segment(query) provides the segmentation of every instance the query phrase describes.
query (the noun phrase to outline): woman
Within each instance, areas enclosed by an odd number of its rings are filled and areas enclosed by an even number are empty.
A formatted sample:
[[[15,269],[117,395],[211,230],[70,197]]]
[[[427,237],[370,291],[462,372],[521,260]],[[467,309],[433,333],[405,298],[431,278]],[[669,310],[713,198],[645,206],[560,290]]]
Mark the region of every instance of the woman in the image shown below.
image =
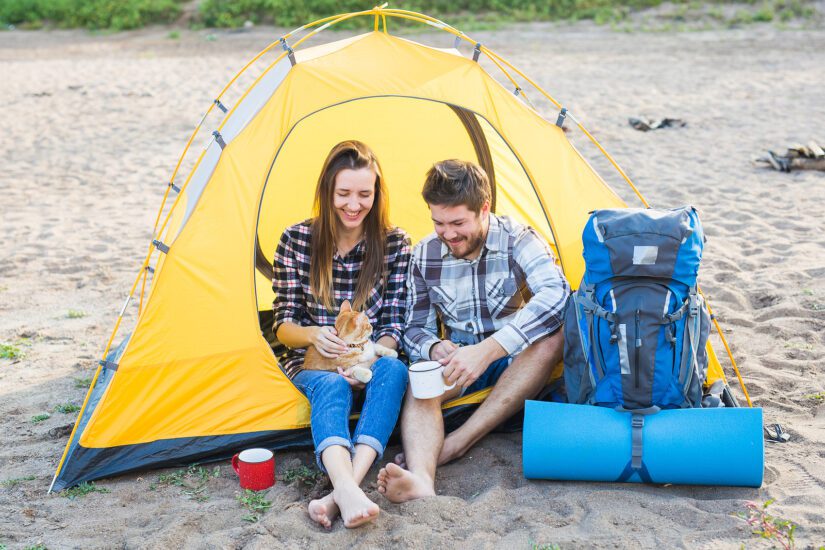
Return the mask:
[[[297,388],[308,397],[311,407],[311,426],[318,466],[328,473],[334,488],[330,494],[309,504],[308,513],[313,520],[327,528],[340,512],[346,526],[355,527],[376,518],[380,510],[359,488],[360,483],[372,464],[381,457],[396,422],[407,383],[407,369],[398,359],[382,357],[372,365],[373,377],[366,385],[366,398],[354,436],[350,438],[349,421],[353,390],[364,388],[348,371],[331,372],[301,369],[306,348],[312,345],[324,357],[332,358],[348,350],[332,326],[343,300],[349,300],[355,310],[362,310],[368,315],[376,342],[391,349],[398,349],[402,334],[405,304],[405,278],[410,254],[409,239],[403,231],[389,226],[387,192],[379,164],[373,152],[364,143],[347,141],[334,146],[324,163],[315,193],[315,217],[286,229],[281,237],[274,260],[274,331],[279,344],[276,348],[280,363]]]

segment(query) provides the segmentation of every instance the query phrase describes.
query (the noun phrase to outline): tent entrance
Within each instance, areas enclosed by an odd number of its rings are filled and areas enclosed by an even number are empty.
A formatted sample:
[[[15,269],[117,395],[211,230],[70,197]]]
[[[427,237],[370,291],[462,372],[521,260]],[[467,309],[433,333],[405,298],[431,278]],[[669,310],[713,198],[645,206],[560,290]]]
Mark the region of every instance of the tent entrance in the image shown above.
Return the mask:
[[[271,289],[271,264],[279,237],[286,227],[311,217],[315,187],[326,155],[335,144],[348,139],[362,140],[375,151],[383,170],[389,192],[391,223],[406,229],[414,243],[433,231],[430,214],[420,194],[426,172],[437,161],[454,158],[476,162],[486,169],[495,185],[495,213],[511,215],[535,228],[549,243],[554,244],[550,223],[538,200],[533,184],[512,148],[486,119],[461,107],[427,99],[399,96],[379,96],[354,99],[322,109],[302,119],[290,131],[274,158],[261,198],[257,229],[256,290],[259,312],[271,309],[273,297]]]

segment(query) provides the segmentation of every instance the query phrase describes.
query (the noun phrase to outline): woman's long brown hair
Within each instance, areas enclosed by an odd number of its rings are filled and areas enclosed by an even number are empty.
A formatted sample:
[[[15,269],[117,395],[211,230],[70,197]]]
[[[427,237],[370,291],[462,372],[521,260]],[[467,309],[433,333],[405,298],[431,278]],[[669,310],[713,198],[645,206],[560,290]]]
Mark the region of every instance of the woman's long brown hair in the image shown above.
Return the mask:
[[[346,141],[334,146],[326,159],[317,184],[314,202],[314,217],[311,230],[310,286],[315,299],[329,311],[335,311],[332,263],[337,244],[337,228],[339,220],[334,207],[335,178],[340,171],[346,169],[356,170],[371,167],[376,173],[374,202],[363,222],[365,243],[364,261],[358,277],[352,304],[353,310],[362,310],[374,286],[385,274],[386,235],[389,228],[388,197],[382,172],[376,156],[369,147],[358,141]]]

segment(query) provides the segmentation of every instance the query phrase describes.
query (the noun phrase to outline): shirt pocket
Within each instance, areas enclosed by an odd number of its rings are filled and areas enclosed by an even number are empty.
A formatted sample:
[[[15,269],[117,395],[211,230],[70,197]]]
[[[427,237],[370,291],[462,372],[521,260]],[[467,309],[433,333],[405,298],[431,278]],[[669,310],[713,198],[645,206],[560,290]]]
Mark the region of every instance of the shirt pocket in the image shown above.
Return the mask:
[[[452,288],[444,286],[431,286],[428,290],[430,300],[438,313],[443,317],[445,321],[457,321],[457,307],[456,290]]]
[[[487,304],[491,315],[495,319],[505,318],[513,314],[519,310],[523,304],[523,300],[518,288],[517,281],[513,276],[495,279],[486,281]]]

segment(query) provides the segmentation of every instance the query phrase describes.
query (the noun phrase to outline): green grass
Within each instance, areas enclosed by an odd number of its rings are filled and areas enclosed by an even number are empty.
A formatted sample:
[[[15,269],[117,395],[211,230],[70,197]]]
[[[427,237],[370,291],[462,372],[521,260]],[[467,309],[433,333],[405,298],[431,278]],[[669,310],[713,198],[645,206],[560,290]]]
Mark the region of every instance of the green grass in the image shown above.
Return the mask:
[[[44,421],[50,418],[52,416],[48,413],[42,413],[37,415],[36,415],[31,418],[31,421],[36,424]]]
[[[0,4],[0,23],[17,25],[23,28],[34,29],[46,26],[54,26],[62,28],[77,28],[121,30],[137,28],[156,23],[172,23],[181,13],[180,1],[172,0],[4,0]]]
[[[0,358],[4,359],[15,360],[22,358],[24,354],[21,349],[17,346],[13,344],[7,343],[0,343]]]
[[[23,549],[26,550],[48,550],[48,549],[45,545],[41,544],[36,544],[38,545],[27,546]]]
[[[81,407],[78,405],[71,403],[66,403],[64,404],[59,404],[55,406],[53,410],[58,413],[67,414],[74,413],[80,411]]]
[[[83,482],[78,485],[65,490],[62,493],[63,496],[71,500],[84,497],[89,494],[94,493],[110,493],[110,489],[103,487],[99,487],[93,482]]]
[[[25,481],[31,481],[36,479],[36,476],[30,475],[26,476],[17,478],[13,478],[1,481],[0,480],[0,485],[7,488],[12,489],[16,487]]]
[[[320,470],[304,465],[288,469],[284,473],[284,480],[287,484],[294,482],[300,486],[313,487],[316,483],[324,474]]]
[[[207,489],[207,485],[210,479],[220,477],[220,467],[216,466],[211,470],[197,464],[193,464],[187,469],[182,469],[167,473],[160,474],[155,482],[149,486],[149,490],[154,490],[159,486],[173,486],[180,487],[184,495],[191,500],[202,502],[209,500],[209,494]]]
[[[553,543],[545,544],[531,543],[530,550],[561,550],[561,547],[557,544]]]
[[[69,309],[67,313],[66,317],[70,319],[78,319],[87,316],[87,315],[88,314],[83,311],[79,310]]]
[[[626,19],[632,12],[661,5],[663,0],[402,0],[390,3],[390,8],[400,8],[423,13],[442,19],[459,28],[478,30],[498,28],[506,23],[519,22],[590,19],[599,24],[613,25]],[[55,27],[115,31],[142,27],[151,24],[173,24],[181,14],[181,6],[185,0],[29,0],[3,0],[0,4],[0,25],[12,24],[25,28]],[[369,9],[374,4],[359,0],[202,0],[190,25],[194,29],[208,27],[239,28],[247,21],[290,27],[295,27],[333,15]],[[675,28],[701,14],[709,4],[713,12],[704,14],[728,26],[777,20],[785,22],[795,19],[809,19],[817,14],[812,0],[744,0],[737,2],[714,0],[699,3],[695,0],[672,0],[671,4],[675,5],[668,28]],[[359,17],[336,24],[337,29],[372,29],[372,17]],[[387,18],[390,30],[401,28],[425,29],[421,24],[394,18]],[[718,5],[733,4],[742,7],[729,19]],[[168,39],[176,40],[180,38],[179,30],[171,30]]]
[[[772,545],[776,544],[787,550],[795,548],[794,532],[798,526],[795,522],[771,515],[768,509],[770,505],[774,503],[774,499],[770,499],[761,504],[751,501],[745,503],[746,511],[735,515],[747,522],[751,529],[752,534],[757,535],[762,539],[769,541]]]
[[[271,508],[272,502],[265,499],[264,494],[246,488],[242,493],[237,495],[237,501],[250,512],[241,518],[245,521],[253,523],[258,521],[261,515]]]
[[[821,392],[808,394],[804,396],[807,399],[822,401],[825,401],[825,391]]]
[[[74,388],[81,389],[88,389],[91,384],[93,377],[89,376],[87,377],[77,377],[73,378],[73,384]]]

